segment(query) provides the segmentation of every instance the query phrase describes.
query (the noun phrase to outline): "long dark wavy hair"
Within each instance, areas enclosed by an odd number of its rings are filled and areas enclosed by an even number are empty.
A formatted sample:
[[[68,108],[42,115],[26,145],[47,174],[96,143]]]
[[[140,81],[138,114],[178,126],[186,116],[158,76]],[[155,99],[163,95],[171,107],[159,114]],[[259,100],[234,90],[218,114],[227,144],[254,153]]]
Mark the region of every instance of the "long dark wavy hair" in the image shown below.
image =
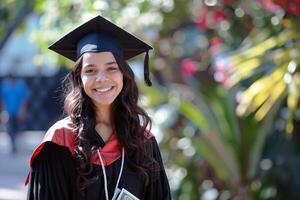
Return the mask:
[[[123,87],[120,93],[113,103],[112,106],[112,110],[111,119],[113,131],[116,133],[120,143],[125,149],[126,161],[128,164],[129,169],[137,171],[143,174],[145,178],[145,184],[148,184],[149,180],[149,173],[154,170],[156,171],[158,166],[157,162],[146,154],[144,146],[146,129],[148,125],[151,127],[151,120],[147,114],[142,108],[138,106],[138,99],[139,95],[133,72],[125,60],[119,58],[114,54],[117,63],[123,75]],[[74,65],[73,70],[69,73],[68,78],[67,89],[65,93],[64,108],[66,113],[71,119],[75,127],[75,130],[77,134],[77,144],[75,147],[75,153],[77,169],[79,174],[78,179],[78,184],[80,189],[84,189],[89,185],[97,180],[98,176],[92,176],[93,166],[91,162],[91,157],[98,147],[92,144],[93,138],[95,137],[96,115],[93,102],[86,94],[84,91],[81,79],[82,61],[82,57],[80,57]]]

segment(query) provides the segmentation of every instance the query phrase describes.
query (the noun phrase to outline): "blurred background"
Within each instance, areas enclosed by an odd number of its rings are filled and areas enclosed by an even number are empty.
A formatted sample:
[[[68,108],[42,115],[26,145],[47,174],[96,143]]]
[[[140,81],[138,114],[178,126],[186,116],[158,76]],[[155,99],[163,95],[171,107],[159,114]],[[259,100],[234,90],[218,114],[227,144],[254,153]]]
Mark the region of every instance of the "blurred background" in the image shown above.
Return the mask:
[[[26,191],[24,182],[29,166],[28,161],[30,154],[50,125],[62,116],[62,81],[73,64],[47,49],[49,45],[81,23],[99,14],[107,18],[151,44],[154,48],[150,56],[150,68],[154,85],[150,88],[143,85],[143,55],[129,61],[140,83],[141,99],[140,103],[146,108],[154,123],[152,130],[160,144],[161,149],[174,200],[211,200],[290,199],[300,199],[300,111],[299,107],[300,85],[300,19],[300,0],[95,0],[2,0],[0,6],[0,80],[1,84],[0,167],[0,199],[26,199]]]

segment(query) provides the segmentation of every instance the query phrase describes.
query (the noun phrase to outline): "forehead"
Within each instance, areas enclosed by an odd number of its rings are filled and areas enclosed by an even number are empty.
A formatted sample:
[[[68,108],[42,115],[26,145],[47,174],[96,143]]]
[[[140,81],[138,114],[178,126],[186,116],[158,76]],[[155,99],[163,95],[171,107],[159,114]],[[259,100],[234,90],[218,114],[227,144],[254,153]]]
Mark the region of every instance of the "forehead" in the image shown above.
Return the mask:
[[[94,63],[97,62],[97,63],[108,62],[116,61],[114,55],[110,52],[85,52],[82,57],[82,61],[83,65],[88,64]]]

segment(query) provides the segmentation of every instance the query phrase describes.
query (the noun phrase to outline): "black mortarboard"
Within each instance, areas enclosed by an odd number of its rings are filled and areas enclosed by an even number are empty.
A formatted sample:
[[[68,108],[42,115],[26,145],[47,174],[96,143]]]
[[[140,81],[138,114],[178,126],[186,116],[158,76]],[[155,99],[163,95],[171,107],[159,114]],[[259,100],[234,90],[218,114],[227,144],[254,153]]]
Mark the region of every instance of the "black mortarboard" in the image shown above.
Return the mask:
[[[75,62],[83,53],[88,52],[96,52],[109,51],[114,53],[120,57],[126,60],[138,55],[146,51],[144,62],[144,78],[147,85],[151,86],[152,84],[149,77],[149,69],[148,65],[149,59],[149,50],[153,48],[147,44],[113,23],[100,16],[94,18],[83,24],[67,34],[50,46],[49,48],[59,54]]]

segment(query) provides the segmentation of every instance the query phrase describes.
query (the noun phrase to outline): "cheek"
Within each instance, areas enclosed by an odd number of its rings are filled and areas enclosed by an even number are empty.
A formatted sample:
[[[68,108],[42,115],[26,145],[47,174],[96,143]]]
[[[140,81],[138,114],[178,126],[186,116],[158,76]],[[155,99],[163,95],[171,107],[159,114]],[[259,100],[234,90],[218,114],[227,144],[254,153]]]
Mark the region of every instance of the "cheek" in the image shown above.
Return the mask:
[[[85,77],[81,77],[82,86],[85,92],[86,92],[86,91],[89,86],[89,82],[87,78]]]
[[[119,77],[119,82],[120,90],[122,90],[123,86],[123,76],[122,73]]]

